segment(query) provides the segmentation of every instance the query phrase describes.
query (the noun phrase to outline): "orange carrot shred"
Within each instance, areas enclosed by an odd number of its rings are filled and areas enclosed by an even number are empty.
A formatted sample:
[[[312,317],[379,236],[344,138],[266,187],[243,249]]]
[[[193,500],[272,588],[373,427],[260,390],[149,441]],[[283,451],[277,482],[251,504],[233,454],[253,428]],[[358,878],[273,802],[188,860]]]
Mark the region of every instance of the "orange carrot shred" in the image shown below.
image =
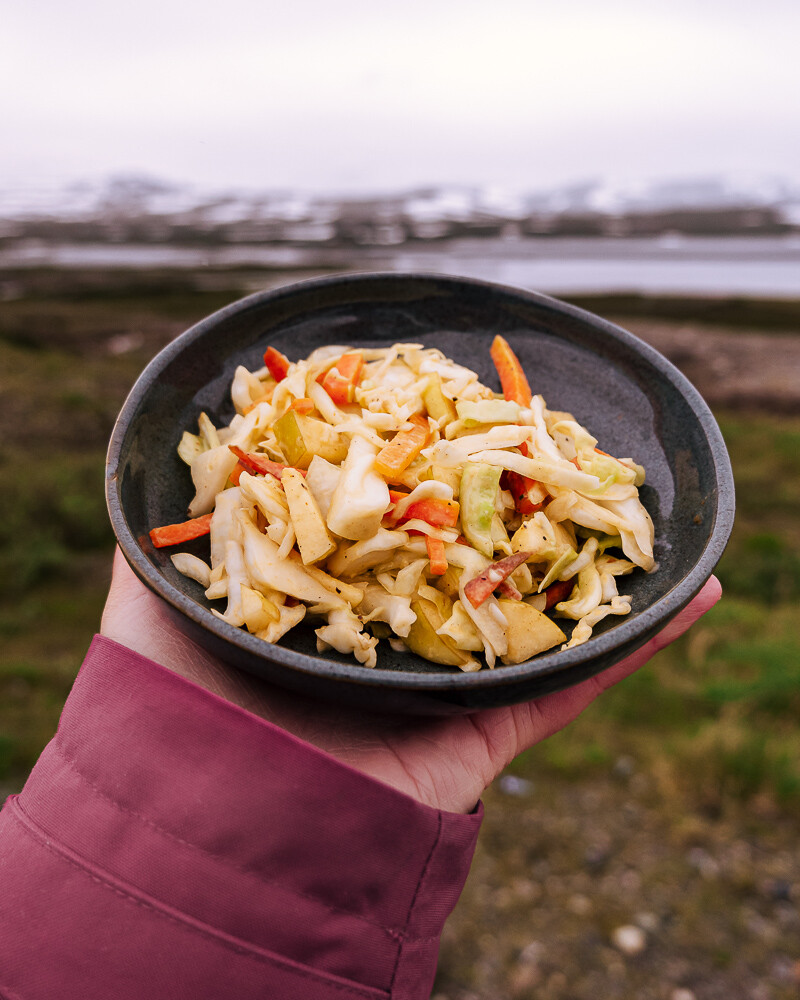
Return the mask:
[[[439,576],[443,575],[447,572],[448,564],[445,552],[445,547],[444,542],[440,539],[425,535],[428,558],[430,565],[430,574]]]
[[[464,588],[464,594],[475,608],[480,607],[495,590],[513,573],[515,569],[529,558],[531,554],[529,551],[520,551],[488,565],[485,570],[467,582]]]
[[[317,379],[336,405],[345,405],[353,402],[355,395],[355,388],[361,377],[364,363],[362,354],[351,352],[343,355],[338,359],[335,365]]]
[[[264,353],[264,363],[267,368],[274,379],[278,382],[282,381],[287,375],[290,364],[289,359],[270,345]]]
[[[290,408],[302,415],[306,415],[312,412],[315,408],[315,403],[309,398],[305,397],[301,398],[295,399]]]
[[[238,459],[244,470],[254,475],[271,475],[280,480],[283,471],[287,466],[269,459],[265,456],[260,454],[244,452],[239,446],[229,445],[229,449]],[[306,472],[298,469],[304,477]]]
[[[526,407],[530,406],[532,395],[530,387],[520,362],[508,343],[502,336],[496,334],[490,349],[490,353],[498,374],[505,399],[516,402],[521,406]]]
[[[154,546],[158,548],[170,546],[183,543],[210,533],[212,514],[210,513],[183,522],[154,528],[148,533]]]
[[[537,481],[512,471],[505,470],[503,482],[514,498],[516,511],[524,515],[530,515],[543,508],[546,498],[545,494],[542,499],[538,499],[544,492]],[[532,491],[537,500],[531,497]],[[524,453],[527,449],[520,448]]]
[[[413,502],[407,507],[400,520],[420,519],[434,526],[441,527],[454,527],[458,521],[460,506],[457,501],[438,498],[427,498]]]
[[[557,580],[547,588],[544,591],[546,602],[545,610],[548,610],[558,603],[567,599],[571,593],[575,585],[575,579],[571,579],[564,581]]]
[[[419,415],[414,415],[409,419],[413,426],[408,430],[402,430],[396,433],[390,442],[381,449],[375,460],[375,470],[387,478],[403,472],[420,453],[428,440],[429,427],[427,419]]]

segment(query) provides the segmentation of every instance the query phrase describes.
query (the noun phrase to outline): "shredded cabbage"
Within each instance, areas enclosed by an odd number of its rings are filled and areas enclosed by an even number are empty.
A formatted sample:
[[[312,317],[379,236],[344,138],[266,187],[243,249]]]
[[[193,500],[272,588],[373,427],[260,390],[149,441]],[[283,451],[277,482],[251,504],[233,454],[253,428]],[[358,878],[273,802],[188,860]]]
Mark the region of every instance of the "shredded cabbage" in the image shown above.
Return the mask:
[[[209,562],[185,552],[171,556],[178,571],[202,584],[218,618],[273,644],[306,617],[315,621],[318,650],[334,649],[373,669],[379,662],[379,638],[437,660],[437,643],[450,655],[463,653],[462,670],[475,670],[525,649],[524,637],[513,631],[526,616],[514,614],[514,600],[575,624],[562,649],[587,641],[604,617],[631,613],[631,597],[618,594],[618,577],[655,569],[653,523],[639,496],[645,470],[631,458],[617,458],[599,449],[597,439],[569,413],[548,410],[543,398],[505,399],[481,383],[474,371],[418,344],[395,344],[388,348],[324,347],[289,365],[285,377],[276,382],[266,369],[236,368],[230,390],[236,416],[220,428],[203,412],[196,433],[184,430],[177,452],[189,466],[196,493],[189,508],[192,518],[211,512]],[[299,446],[286,427],[311,435],[325,423],[348,447],[342,462],[327,461],[312,435]],[[346,362],[336,368],[344,354],[360,354],[364,363],[348,387]],[[280,476],[291,455],[306,455],[300,471],[283,474],[291,505]],[[464,476],[464,469],[481,463],[498,475]],[[425,447],[406,448],[406,440],[426,427]],[[313,420],[294,424],[291,410],[312,410]],[[329,378],[345,382],[346,394],[328,393]],[[428,620],[426,608],[440,617]]]

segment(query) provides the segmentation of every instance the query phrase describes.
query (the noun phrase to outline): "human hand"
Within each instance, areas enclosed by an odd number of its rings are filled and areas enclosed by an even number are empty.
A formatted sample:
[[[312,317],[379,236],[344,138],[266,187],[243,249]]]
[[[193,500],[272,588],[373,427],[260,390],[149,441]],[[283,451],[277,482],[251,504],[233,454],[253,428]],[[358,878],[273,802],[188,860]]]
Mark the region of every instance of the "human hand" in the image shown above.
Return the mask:
[[[164,603],[137,579],[118,550],[115,557],[113,578],[101,626],[102,634],[148,657],[218,695],[279,726],[355,768],[435,808],[458,812],[471,812],[485,788],[520,752],[554,734],[576,718],[598,695],[634,672],[660,650],[675,640],[716,603],[722,592],[718,581],[713,576],[693,601],[660,633],[627,659],[575,686],[525,703],[446,718],[425,718],[383,715],[320,701],[273,685],[224,663],[179,631]]]

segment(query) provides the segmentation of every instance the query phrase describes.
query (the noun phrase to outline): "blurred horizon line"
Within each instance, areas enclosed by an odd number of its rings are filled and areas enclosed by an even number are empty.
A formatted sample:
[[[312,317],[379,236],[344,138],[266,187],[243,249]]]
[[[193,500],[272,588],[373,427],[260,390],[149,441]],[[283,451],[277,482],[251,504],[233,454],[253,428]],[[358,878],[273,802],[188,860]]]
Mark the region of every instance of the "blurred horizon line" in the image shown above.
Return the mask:
[[[532,213],[559,214],[581,212],[608,215],[630,212],[687,209],[703,210],[736,207],[775,207],[800,224],[800,179],[780,172],[734,172],[725,170],[622,179],[594,176],[568,179],[558,184],[511,185],[489,180],[483,182],[437,181],[371,188],[366,186],[340,189],[328,187],[199,184],[188,180],[174,180],[152,171],[135,169],[107,172],[97,177],[0,183],[0,219],[24,219],[39,216],[83,218],[107,211],[170,215],[216,209],[218,217],[228,205],[230,216],[242,218],[242,212],[272,209],[273,214],[299,216],[307,208],[358,203],[390,206],[402,201],[410,214],[456,217],[476,212],[513,218]]]

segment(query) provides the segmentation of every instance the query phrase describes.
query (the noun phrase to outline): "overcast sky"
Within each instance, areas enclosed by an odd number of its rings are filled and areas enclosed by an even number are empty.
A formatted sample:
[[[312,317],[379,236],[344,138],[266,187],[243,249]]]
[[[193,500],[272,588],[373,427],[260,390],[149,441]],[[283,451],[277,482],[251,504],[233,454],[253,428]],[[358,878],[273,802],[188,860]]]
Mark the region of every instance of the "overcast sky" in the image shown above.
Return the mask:
[[[0,186],[47,184],[123,172],[141,172],[213,189],[297,187],[308,190],[377,190],[433,182],[492,183],[527,190],[602,176],[618,181],[715,173],[780,174],[800,180],[800,126],[798,122],[800,10],[799,0],[580,0],[544,3],[537,0],[408,0],[391,4],[373,0],[210,0],[143,0],[123,5],[101,0],[5,0],[0,7]]]

